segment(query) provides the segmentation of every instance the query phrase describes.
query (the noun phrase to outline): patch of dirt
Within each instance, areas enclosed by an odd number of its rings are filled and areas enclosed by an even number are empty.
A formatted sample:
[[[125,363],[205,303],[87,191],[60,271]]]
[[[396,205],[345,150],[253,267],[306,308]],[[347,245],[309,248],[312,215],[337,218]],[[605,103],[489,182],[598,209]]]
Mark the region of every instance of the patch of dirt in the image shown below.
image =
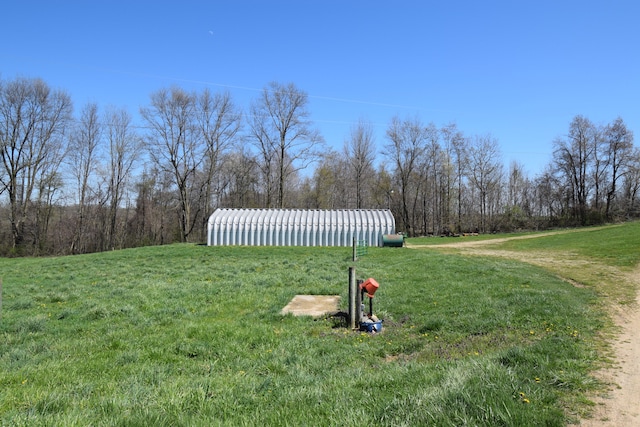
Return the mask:
[[[605,395],[595,397],[596,407],[590,419],[582,421],[580,425],[584,427],[601,427],[640,426],[640,406],[637,399],[640,394],[640,312],[638,308],[640,304],[640,294],[638,294],[634,305],[630,307],[617,307],[613,314],[613,318],[620,331],[611,344],[614,353],[615,363],[612,367],[603,370],[598,373],[599,378],[612,385]],[[640,268],[638,268],[629,276],[636,284],[640,284]]]
[[[640,393],[640,294],[636,293],[635,303],[624,305],[609,301],[608,305],[612,318],[619,332],[610,340],[613,362],[607,367],[595,373],[597,377],[610,386],[602,395],[591,397],[596,405],[590,418],[581,420],[580,427],[607,427],[640,426],[640,406],[637,399]],[[557,233],[557,232],[479,241],[464,241],[444,244],[423,246],[407,245],[407,247],[425,249],[436,248],[457,250],[462,253],[472,255],[503,257],[529,263],[550,269],[555,272],[562,271],[563,266],[574,269],[581,264],[593,266],[593,262],[584,260],[573,254],[565,254],[562,258],[550,253],[528,252],[524,253],[491,249],[490,246],[510,240],[535,238]],[[631,282],[636,289],[640,289],[640,265],[630,274],[613,267],[598,264],[599,277],[606,276],[610,279]],[[568,282],[579,287],[583,285],[567,277],[561,277]]]

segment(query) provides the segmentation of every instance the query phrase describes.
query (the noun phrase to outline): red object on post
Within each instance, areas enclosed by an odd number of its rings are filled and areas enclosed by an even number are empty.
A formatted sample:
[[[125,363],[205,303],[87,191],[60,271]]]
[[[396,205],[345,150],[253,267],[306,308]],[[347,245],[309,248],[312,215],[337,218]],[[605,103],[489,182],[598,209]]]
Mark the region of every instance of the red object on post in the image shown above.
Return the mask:
[[[360,285],[360,289],[366,291],[369,298],[373,298],[375,293],[379,287],[379,285],[376,280],[372,278],[369,278],[366,280],[361,284]]]

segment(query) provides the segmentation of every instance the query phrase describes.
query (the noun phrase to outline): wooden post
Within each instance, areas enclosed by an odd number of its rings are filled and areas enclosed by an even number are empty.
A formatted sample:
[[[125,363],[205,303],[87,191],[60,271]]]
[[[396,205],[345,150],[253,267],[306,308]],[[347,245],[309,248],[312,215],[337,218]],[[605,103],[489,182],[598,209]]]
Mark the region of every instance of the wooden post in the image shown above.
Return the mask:
[[[355,271],[355,267],[349,267],[349,323],[351,330],[355,329],[356,325],[356,294],[358,293],[356,279]]]

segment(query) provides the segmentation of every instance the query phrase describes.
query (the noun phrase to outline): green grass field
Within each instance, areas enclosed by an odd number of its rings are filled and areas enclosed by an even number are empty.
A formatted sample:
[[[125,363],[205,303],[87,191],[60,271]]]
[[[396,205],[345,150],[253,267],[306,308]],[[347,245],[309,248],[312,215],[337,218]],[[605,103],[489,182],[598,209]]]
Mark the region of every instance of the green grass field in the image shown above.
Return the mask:
[[[219,247],[172,245],[69,257],[33,259],[0,259],[0,275],[3,280],[2,317],[0,325],[0,421],[1,425],[50,426],[217,426],[355,426],[359,425],[428,426],[563,426],[589,409],[588,395],[602,387],[591,374],[602,362],[602,335],[608,322],[598,287],[574,287],[545,269],[510,260],[445,253],[434,249],[373,248],[356,263],[351,262],[351,248]],[[342,295],[342,310],[347,311],[348,267],[355,264],[358,278],[375,277],[381,286],[374,299],[374,311],[384,319],[383,333],[373,334],[351,331],[334,319],[282,316],[279,311],[297,294]],[[619,260],[628,268],[638,262],[634,247],[640,233],[638,223],[615,227]],[[600,252],[601,235],[582,233],[579,255],[610,261],[609,250]],[[560,251],[568,234],[535,239],[536,251],[548,245]]]

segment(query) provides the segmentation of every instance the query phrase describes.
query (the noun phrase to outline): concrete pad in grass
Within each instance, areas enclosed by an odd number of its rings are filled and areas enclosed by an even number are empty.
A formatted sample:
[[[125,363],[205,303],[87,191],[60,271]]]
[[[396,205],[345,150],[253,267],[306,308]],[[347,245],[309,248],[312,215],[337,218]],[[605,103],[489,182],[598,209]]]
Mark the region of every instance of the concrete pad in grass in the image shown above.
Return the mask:
[[[317,317],[329,313],[337,311],[340,298],[339,296],[327,295],[297,295],[280,311],[284,315],[290,313],[296,316],[310,316]]]

